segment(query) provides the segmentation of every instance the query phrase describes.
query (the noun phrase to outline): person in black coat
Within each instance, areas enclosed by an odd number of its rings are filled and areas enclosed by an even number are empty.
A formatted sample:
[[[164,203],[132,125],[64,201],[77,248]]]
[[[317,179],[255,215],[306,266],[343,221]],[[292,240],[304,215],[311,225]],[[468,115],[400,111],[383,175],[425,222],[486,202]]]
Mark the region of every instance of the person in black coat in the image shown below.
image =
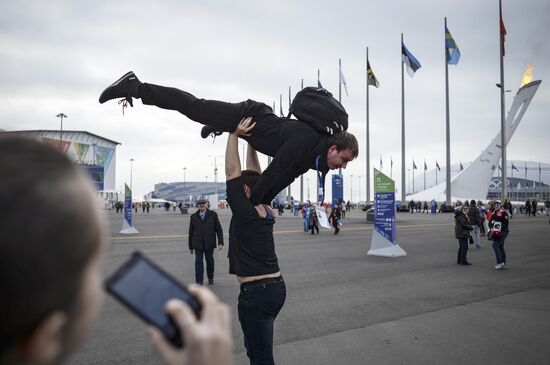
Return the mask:
[[[468,215],[469,207],[463,204],[455,213],[455,235],[459,242],[459,247],[457,259],[457,264],[466,265],[472,265],[467,260],[468,242],[471,237],[470,232],[474,230],[469,220]]]
[[[299,176],[311,169],[317,170],[321,175],[321,188],[324,189],[324,181],[328,171],[340,168],[346,168],[347,163],[355,159],[359,153],[357,140],[353,134],[343,131],[330,135],[320,133],[305,123],[294,119],[277,116],[270,106],[250,99],[237,103],[230,103],[214,100],[199,99],[184,90],[141,82],[133,72],[129,72],[103,91],[99,99],[100,104],[116,98],[122,98],[127,103],[133,104],[133,99],[141,99],[143,104],[180,112],[192,120],[204,125],[201,135],[205,138],[210,134],[219,135],[225,132],[233,133],[242,118],[253,117],[251,132],[239,137],[247,141],[256,151],[274,158],[262,174],[252,192],[250,200],[260,213],[260,204],[270,204],[277,194],[288,186]]]
[[[191,254],[195,253],[195,273],[196,283],[202,285],[204,272],[203,257],[206,259],[206,268],[209,286],[214,284],[214,250],[217,246],[220,251],[223,247],[223,231],[218,217],[216,213],[206,208],[206,200],[202,199],[197,202],[198,210],[190,216],[189,235],[189,249]],[[217,245],[216,242],[216,235],[217,237]]]

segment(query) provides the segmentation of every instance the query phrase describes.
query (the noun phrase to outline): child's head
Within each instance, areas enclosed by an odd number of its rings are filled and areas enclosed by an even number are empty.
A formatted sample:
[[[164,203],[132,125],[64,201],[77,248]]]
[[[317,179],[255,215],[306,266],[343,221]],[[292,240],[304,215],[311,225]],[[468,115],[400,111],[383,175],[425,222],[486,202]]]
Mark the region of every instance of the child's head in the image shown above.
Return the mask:
[[[69,354],[89,330],[97,315],[103,296],[101,279],[103,259],[106,247],[103,223],[94,198],[93,189],[84,173],[62,153],[44,144],[27,139],[0,136],[0,294],[0,364],[37,364],[58,363]]]

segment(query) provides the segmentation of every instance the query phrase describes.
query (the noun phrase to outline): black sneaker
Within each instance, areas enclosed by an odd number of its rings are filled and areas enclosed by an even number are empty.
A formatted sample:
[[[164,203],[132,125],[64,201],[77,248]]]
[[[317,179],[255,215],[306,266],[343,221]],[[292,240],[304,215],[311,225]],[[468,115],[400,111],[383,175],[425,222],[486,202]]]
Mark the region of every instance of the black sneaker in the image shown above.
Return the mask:
[[[103,103],[110,100],[118,98],[123,98],[133,107],[132,97],[138,97],[138,88],[141,83],[132,70],[124,75],[119,79],[105,89],[101,94],[99,98],[99,102]]]
[[[214,280],[212,279],[208,279],[208,285],[213,285],[214,284]]]
[[[215,137],[220,135],[224,133],[221,131],[216,130],[213,126],[207,125],[206,125],[202,128],[201,133],[201,137],[204,139],[211,135],[215,138]]]

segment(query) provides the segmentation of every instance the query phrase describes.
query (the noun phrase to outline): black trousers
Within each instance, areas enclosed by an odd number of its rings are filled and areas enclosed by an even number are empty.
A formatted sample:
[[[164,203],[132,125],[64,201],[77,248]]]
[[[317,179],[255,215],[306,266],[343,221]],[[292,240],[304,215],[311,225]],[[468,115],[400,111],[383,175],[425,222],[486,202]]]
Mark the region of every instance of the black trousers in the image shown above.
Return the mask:
[[[241,284],[241,288],[238,300],[238,315],[244,337],[245,346],[251,365],[270,365],[274,364],[273,350],[273,338],[274,322],[278,314],[282,308],[286,299],[286,287],[282,277],[259,280]]]
[[[208,279],[213,280],[214,276],[214,270],[215,266],[214,259],[214,248],[206,249],[202,250],[198,249],[195,250],[195,275],[197,284],[203,284],[204,271],[204,267],[203,256],[206,262],[206,267],[207,275]]]
[[[457,259],[457,263],[462,263],[467,261],[467,257],[466,259],[468,248],[468,238],[458,238],[459,244],[458,254]]]
[[[231,103],[214,100],[199,99],[187,92],[174,88],[145,83],[139,87],[139,96],[144,104],[156,106],[163,109],[178,111],[194,121],[204,125],[210,125],[223,132],[233,132],[240,121],[245,117],[252,117],[256,125],[251,132],[251,136],[243,138],[255,149],[259,152],[273,157],[284,142],[281,135],[281,130],[287,120],[286,118],[276,116],[268,105],[250,99],[237,103]]]

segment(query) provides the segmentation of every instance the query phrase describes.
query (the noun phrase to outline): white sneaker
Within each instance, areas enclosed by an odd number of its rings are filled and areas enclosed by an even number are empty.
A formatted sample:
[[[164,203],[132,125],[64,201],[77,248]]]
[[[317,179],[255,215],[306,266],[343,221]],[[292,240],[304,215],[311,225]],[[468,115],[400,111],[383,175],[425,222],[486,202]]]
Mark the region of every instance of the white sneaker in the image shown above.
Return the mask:
[[[496,269],[494,270],[499,270],[503,269],[505,264],[503,263],[499,263],[501,264],[497,264],[494,268]]]
[[[502,269],[507,269],[508,267],[506,263],[503,263]]]

